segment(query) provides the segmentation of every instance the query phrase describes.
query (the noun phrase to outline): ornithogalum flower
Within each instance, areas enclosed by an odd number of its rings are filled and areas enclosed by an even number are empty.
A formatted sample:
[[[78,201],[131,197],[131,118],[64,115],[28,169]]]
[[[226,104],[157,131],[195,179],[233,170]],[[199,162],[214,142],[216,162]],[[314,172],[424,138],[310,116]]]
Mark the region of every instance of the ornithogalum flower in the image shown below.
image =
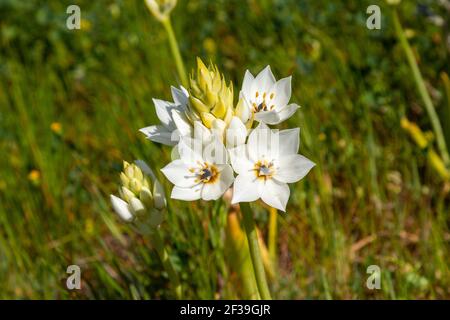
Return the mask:
[[[285,211],[290,194],[288,183],[293,183],[298,181],[304,177],[315,164],[303,156],[298,154],[299,144],[299,128],[277,131],[269,129],[265,124],[261,124],[251,132],[248,138],[247,144],[239,146],[230,150],[231,161],[234,171],[238,174],[234,182],[233,195],[232,203],[247,202],[251,202],[260,198],[268,205],[283,211]]]
[[[185,113],[186,113],[189,95],[186,89],[182,86],[178,89],[171,86],[172,95],[174,102],[170,102],[158,99],[153,99],[157,115],[162,124],[158,125],[154,125],[139,129],[140,131],[146,135],[149,140],[171,146],[177,145],[180,136],[188,135],[189,137],[192,133],[192,125],[187,118]]]
[[[166,205],[166,202],[163,189],[161,185],[152,171],[144,161],[137,160],[135,165],[124,161],[123,166],[123,171],[120,175],[121,184],[119,188],[119,197],[111,195],[111,202],[114,210],[122,219],[128,222],[138,220],[146,221],[150,226],[156,227],[162,222],[163,216],[163,211]]]
[[[174,8],[176,6],[177,0],[145,0],[145,2],[150,11],[155,17],[157,19],[160,21],[163,21],[169,18],[170,13]]]
[[[297,104],[288,104],[291,96],[291,77],[287,77],[276,81],[269,65],[255,77],[247,70],[245,74],[241,91],[240,96],[245,102],[250,114],[254,114],[254,120],[264,123],[273,125],[278,124],[292,116],[299,107]],[[247,119],[242,119],[245,123]]]
[[[161,170],[170,182],[174,184],[170,198],[189,201],[201,199],[206,200],[215,200],[221,197],[226,190],[230,187],[234,180],[233,171],[228,162],[228,154],[222,142],[216,138],[212,138],[210,143],[205,145],[204,141],[196,140],[186,137],[182,137],[177,147],[180,158],[173,161],[167,165]]]

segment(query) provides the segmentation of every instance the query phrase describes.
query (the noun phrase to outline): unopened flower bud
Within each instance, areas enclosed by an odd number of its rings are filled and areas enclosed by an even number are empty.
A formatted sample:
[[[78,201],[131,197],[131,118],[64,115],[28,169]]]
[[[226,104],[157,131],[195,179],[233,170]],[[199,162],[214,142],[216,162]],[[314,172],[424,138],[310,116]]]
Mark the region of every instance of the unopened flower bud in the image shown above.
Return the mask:
[[[171,12],[174,8],[176,6],[177,0],[145,0],[145,2],[148,8],[157,20],[162,21],[168,19]]]
[[[231,82],[227,84],[224,76],[219,71],[216,65],[211,65],[207,68],[200,58],[197,58],[197,70],[196,74],[191,76],[189,92],[190,112],[196,114],[197,116],[207,128],[212,128],[217,120],[223,121],[227,124],[230,122],[234,114],[233,99],[233,86]]]
[[[129,202],[131,209],[135,216],[143,216],[146,210],[143,203],[138,199],[138,198],[134,197]]]
[[[166,205],[166,201],[163,189],[161,185],[152,171],[145,162],[138,160],[135,164],[131,164],[125,161],[123,163],[124,168],[120,175],[120,180],[121,184],[119,188],[119,194],[120,198],[115,196],[111,195],[111,199],[112,205],[117,214],[125,221],[133,221],[138,219],[147,223],[153,227],[159,226],[163,219],[163,211]]]

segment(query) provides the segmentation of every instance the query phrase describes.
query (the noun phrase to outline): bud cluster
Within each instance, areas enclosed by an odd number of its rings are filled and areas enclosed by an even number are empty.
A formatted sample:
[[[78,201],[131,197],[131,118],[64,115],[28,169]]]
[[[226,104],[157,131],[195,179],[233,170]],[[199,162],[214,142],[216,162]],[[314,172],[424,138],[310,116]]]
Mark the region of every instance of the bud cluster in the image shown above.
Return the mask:
[[[136,161],[137,164],[131,164],[125,161],[123,163],[123,170],[120,175],[119,198],[111,194],[111,199],[114,209],[123,220],[127,221],[146,220],[151,226],[156,227],[162,222],[163,214],[163,210],[166,204],[162,187],[148,166],[142,161]]]

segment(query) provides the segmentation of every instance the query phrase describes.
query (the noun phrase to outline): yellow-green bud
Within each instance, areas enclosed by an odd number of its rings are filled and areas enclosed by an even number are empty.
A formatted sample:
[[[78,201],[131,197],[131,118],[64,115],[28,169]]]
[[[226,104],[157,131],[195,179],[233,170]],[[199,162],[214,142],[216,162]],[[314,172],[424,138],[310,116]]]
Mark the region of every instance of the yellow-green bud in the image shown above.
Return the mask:
[[[138,160],[135,164],[131,164],[125,161],[123,163],[123,170],[120,175],[120,180],[121,184],[119,188],[119,194],[120,198],[113,196],[111,198],[114,210],[126,221],[131,221],[137,219],[143,219],[147,223],[153,227],[159,225],[162,221],[163,213],[166,203],[163,188],[149,167],[142,161]]]
[[[124,186],[119,188],[119,193],[122,199],[128,202],[132,199],[131,198],[135,197],[135,194],[130,190],[126,187],[125,188]]]
[[[138,198],[134,197],[129,201],[129,204],[135,216],[142,216],[144,215],[146,211],[146,207],[144,205]]]
[[[233,104],[233,85],[231,82],[227,85],[225,78],[219,71],[216,65],[211,65],[207,68],[200,58],[197,58],[197,70],[195,75],[191,75],[189,93],[190,109],[188,112],[195,113],[207,128],[212,128],[213,122],[217,119],[224,120],[228,125],[234,113]],[[194,117],[190,116],[188,117],[191,119]]]
[[[150,207],[154,205],[153,198],[153,196],[151,192],[148,188],[149,187],[144,187],[140,190],[139,197],[145,206]]]

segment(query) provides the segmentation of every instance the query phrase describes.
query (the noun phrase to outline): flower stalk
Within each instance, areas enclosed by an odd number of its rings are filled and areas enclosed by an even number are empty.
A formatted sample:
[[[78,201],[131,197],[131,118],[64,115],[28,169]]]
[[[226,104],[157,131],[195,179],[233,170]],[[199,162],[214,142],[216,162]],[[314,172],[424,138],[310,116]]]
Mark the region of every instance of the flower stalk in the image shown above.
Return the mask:
[[[413,53],[400,22],[397,11],[393,8],[393,17],[395,29],[401,45],[404,51],[418,89],[431,122],[436,138],[437,146],[446,167],[450,165],[450,159],[443,132],[439,119],[429,94],[426,88],[425,83],[416,61]]]
[[[271,296],[267,282],[263,263],[261,255],[256,227],[251,209],[248,202],[241,202],[240,207],[242,212],[245,231],[246,231],[249,248],[256,280],[258,288],[260,295],[263,300],[271,300]]]
[[[277,247],[276,243],[277,237],[277,221],[278,213],[276,208],[270,207],[269,216],[269,228],[268,237],[269,239],[268,241],[269,255],[272,263],[275,267],[277,264]]]
[[[172,24],[169,16],[165,17],[167,18],[160,20],[165,29],[167,33],[170,47],[173,57],[175,61],[179,77],[181,82],[184,87],[188,87],[189,84],[187,75],[183,60],[182,59],[180,51],[177,40],[175,34],[173,30]]]
[[[174,268],[169,255],[164,245],[164,243],[158,230],[149,234],[153,245],[162,263],[164,268],[168,274],[169,278],[172,283],[175,294],[177,299],[182,299],[182,287],[177,273]]]

